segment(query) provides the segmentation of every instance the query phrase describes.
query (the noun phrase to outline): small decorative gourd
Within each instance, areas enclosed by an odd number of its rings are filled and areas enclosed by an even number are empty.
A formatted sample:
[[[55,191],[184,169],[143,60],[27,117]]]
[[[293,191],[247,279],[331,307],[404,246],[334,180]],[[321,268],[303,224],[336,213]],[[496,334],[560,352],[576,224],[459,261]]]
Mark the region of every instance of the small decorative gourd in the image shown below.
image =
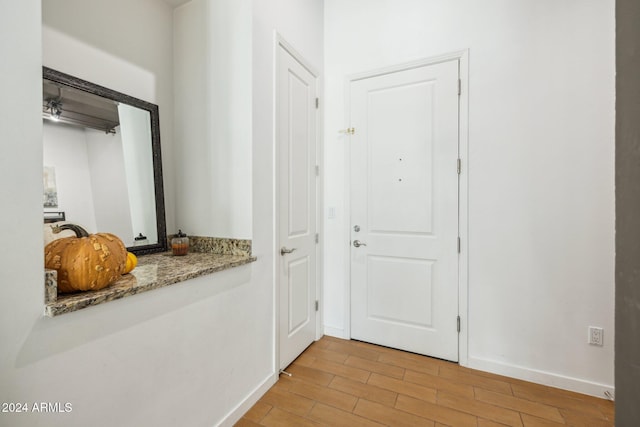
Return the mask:
[[[113,283],[125,272],[127,259],[127,251],[122,241],[115,235],[108,233],[102,233],[90,234],[80,226],[73,224],[64,224],[54,229],[54,233],[64,230],[73,230],[77,236],[54,240],[45,247],[45,268],[58,270],[58,292],[65,293],[78,291],[99,290]]]
[[[124,274],[126,274],[130,272],[136,267],[138,262],[137,257],[134,253],[128,252],[127,251],[127,256]]]

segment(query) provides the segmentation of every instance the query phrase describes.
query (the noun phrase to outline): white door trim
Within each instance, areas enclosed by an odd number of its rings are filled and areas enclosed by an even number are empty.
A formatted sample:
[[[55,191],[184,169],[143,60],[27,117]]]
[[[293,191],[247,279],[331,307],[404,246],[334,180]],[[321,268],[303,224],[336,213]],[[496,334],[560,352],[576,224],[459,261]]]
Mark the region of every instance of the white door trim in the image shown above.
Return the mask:
[[[350,94],[350,84],[358,80],[435,64],[453,60],[459,60],[459,77],[461,81],[461,94],[459,98],[459,145],[458,150],[462,165],[461,173],[459,179],[458,207],[459,211],[459,235],[461,239],[461,248],[459,256],[458,309],[461,326],[459,336],[459,365],[468,366],[468,226],[468,104],[468,74],[469,53],[468,49],[446,54],[350,75],[345,78],[345,107],[344,128],[349,128],[351,103]],[[344,337],[348,339],[351,335],[351,285],[350,246],[345,250],[345,288],[344,299],[345,303],[344,330]],[[344,235],[349,237],[351,233],[350,172],[350,165],[351,161],[349,143],[344,145],[345,170],[344,214],[345,222]],[[350,241],[346,239],[345,244],[350,245]]]
[[[316,78],[316,92],[319,98],[323,84],[319,72],[289,43],[276,31],[274,31],[273,56],[273,115],[272,119],[273,127],[273,152],[274,214],[273,254],[274,288],[273,300],[274,316],[274,368],[276,375],[280,369],[280,333],[279,329],[280,313],[280,280],[278,272],[280,259],[280,252],[279,201],[280,193],[278,176],[280,167],[277,153],[279,153],[277,127],[277,90],[278,48],[281,47],[285,50]],[[323,289],[323,242],[321,238],[316,246],[316,300],[320,303],[320,308],[316,313],[316,341],[323,336],[322,330],[323,316],[322,317]],[[319,236],[323,236],[323,184],[322,173],[316,178],[316,232]],[[317,110],[316,125],[316,162],[321,172],[323,171],[322,108],[322,103]]]

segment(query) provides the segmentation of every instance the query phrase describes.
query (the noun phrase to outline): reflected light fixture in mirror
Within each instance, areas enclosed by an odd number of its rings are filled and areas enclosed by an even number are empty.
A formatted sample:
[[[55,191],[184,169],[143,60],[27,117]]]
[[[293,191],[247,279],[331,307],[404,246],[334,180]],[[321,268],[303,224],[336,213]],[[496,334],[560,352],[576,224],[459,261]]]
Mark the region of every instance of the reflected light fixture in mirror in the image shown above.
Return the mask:
[[[55,197],[45,196],[45,212],[53,210],[64,214],[67,222],[80,224],[90,232],[110,232],[120,237],[130,251],[139,254],[167,251],[167,243],[161,158],[158,106],[130,96],[43,66],[43,102],[42,113],[45,120],[43,125],[44,167],[55,187]]]

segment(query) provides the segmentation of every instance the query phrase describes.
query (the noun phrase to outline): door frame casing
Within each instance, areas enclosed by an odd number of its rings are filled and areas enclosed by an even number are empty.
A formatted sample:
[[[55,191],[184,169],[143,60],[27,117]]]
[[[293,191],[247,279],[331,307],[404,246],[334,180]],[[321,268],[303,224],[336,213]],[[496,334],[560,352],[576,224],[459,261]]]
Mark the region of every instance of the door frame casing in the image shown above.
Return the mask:
[[[280,369],[280,288],[281,284],[279,270],[280,256],[279,251],[281,246],[279,221],[280,217],[279,204],[281,194],[279,184],[280,163],[278,154],[280,149],[279,142],[279,130],[277,120],[278,69],[280,62],[278,58],[279,48],[283,48],[299,63],[312,74],[316,81],[316,97],[320,97],[322,86],[321,76],[315,67],[311,64],[289,43],[277,31],[273,32],[273,48],[274,65],[273,74],[273,145],[274,215],[273,255],[274,281],[273,298],[274,320],[274,370],[277,375]],[[322,308],[323,270],[323,242],[321,238],[316,245],[316,270],[315,297]],[[321,214],[323,209],[323,186],[322,173],[315,176],[316,188],[316,219],[315,230],[318,235],[322,236],[324,222]],[[322,102],[316,112],[315,159],[320,171],[323,172],[322,113]],[[323,322],[322,309],[315,311],[316,319],[315,341],[322,337],[322,326]]]
[[[468,221],[468,169],[468,100],[469,86],[468,77],[469,49],[459,51],[359,73],[348,75],[345,79],[345,128],[349,128],[351,109],[350,88],[352,83],[359,80],[455,60],[459,61],[459,78],[461,82],[461,92],[459,98],[458,121],[458,153],[462,166],[458,181],[458,233],[461,240],[460,251],[458,258],[458,314],[460,318],[460,331],[458,337],[458,363],[462,366],[468,366],[468,260],[469,256]],[[349,246],[345,254],[345,260],[344,327],[344,338],[351,338],[351,257],[350,238],[346,241]],[[344,147],[345,169],[345,191],[344,196],[345,216],[344,232],[346,237],[351,235],[351,140]]]

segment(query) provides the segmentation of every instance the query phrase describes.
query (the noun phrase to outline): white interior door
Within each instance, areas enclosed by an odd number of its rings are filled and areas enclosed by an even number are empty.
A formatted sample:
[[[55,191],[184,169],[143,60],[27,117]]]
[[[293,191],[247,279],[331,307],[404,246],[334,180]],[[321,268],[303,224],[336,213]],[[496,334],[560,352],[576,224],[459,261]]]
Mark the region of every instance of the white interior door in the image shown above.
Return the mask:
[[[316,77],[283,46],[279,43],[277,63],[276,131],[277,135],[278,217],[279,266],[278,273],[279,311],[279,369],[284,369],[315,339],[316,327],[316,244],[315,240],[316,226]]]
[[[351,81],[350,87],[350,125],[354,130],[350,143],[351,221],[351,334],[352,338],[454,361],[458,361],[458,170],[458,60],[454,60]]]

